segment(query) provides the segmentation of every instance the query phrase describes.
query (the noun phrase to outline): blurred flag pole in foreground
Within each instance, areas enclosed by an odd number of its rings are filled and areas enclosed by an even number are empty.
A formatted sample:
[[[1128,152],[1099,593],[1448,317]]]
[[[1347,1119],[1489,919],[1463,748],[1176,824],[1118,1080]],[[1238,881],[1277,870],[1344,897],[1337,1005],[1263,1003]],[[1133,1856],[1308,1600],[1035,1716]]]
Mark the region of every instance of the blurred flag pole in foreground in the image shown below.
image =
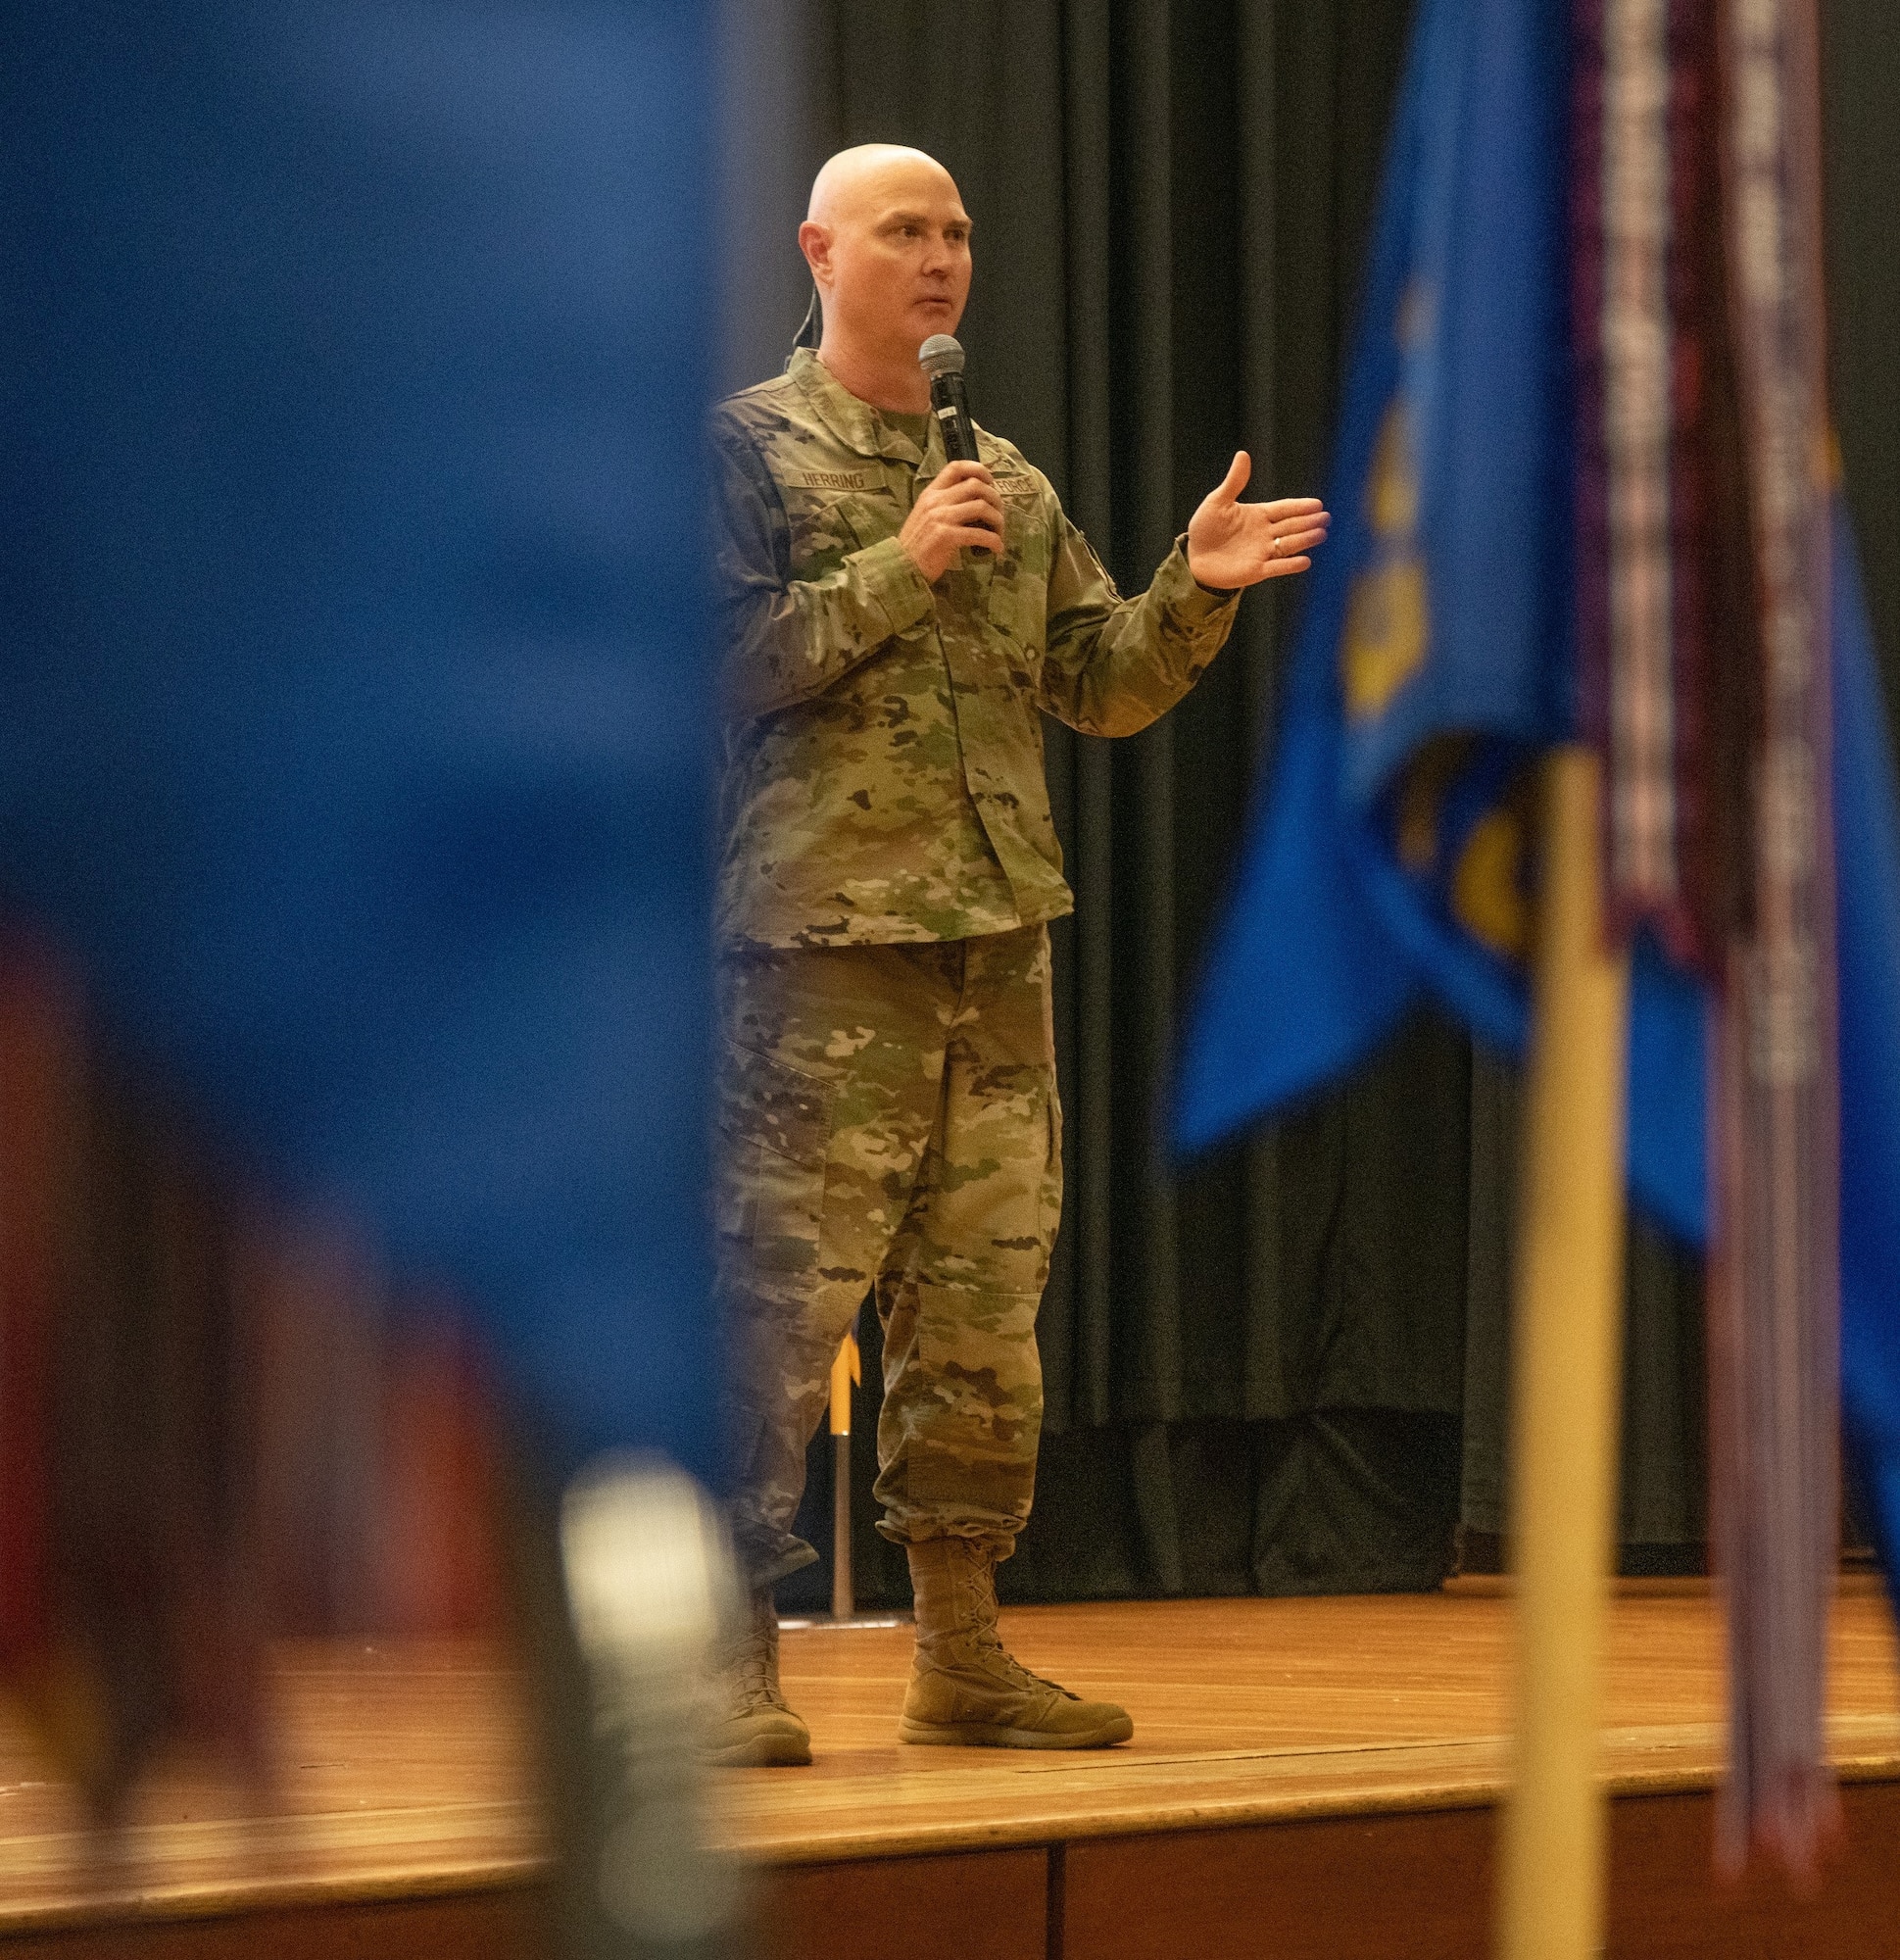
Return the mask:
[[[1289,1103],[1365,1058],[1416,1004],[1434,996],[1499,1050],[1530,1056],[1530,1150],[1520,1215],[1512,1554],[1521,1579],[1520,1781],[1506,1837],[1505,1953],[1581,1956],[1601,1928],[1601,1807],[1594,1791],[1596,1631],[1610,1575],[1621,1187],[1662,1225],[1708,1251],[1712,1520],[1729,1630],[1730,1734],[1718,1850],[1731,1868],[1755,1849],[1810,1872],[1836,1817],[1824,1728],[1827,1622],[1836,1561],[1839,1410],[1865,1473],[1890,1586],[1900,1573],[1900,835],[1875,658],[1828,450],[1824,371],[1815,0],[1423,0],[1400,91],[1328,498],[1336,529],[1308,589],[1270,771],[1183,1049],[1176,1141],[1193,1151]]]
[[[243,1219],[272,1220],[265,1246],[350,1245],[388,1303],[456,1301],[477,1325],[522,1447],[526,1552],[544,1606],[538,1665],[576,1673],[575,1638],[591,1639],[599,1707],[570,1715],[570,1761],[600,1722],[630,1736],[628,1701],[694,1616],[643,1642],[640,1590],[560,1572],[560,1490],[594,1462],[617,1494],[580,1539],[648,1572],[694,1570],[703,1513],[676,1482],[717,1471],[703,1229],[706,771],[710,639],[701,546],[701,421],[712,322],[712,32],[698,0],[504,0],[478,7],[318,0],[48,0],[9,9],[0,131],[0,921],[72,984],[45,1013],[8,977],[51,1058],[4,1094],[110,1163],[126,1203],[94,1223],[108,1260],[63,1242],[59,1199],[95,1186],[55,1166],[0,1301],[0,1417],[9,1473],[0,1667],[52,1680],[49,1728],[87,1743],[107,1808],[169,1731],[201,1734],[219,1699],[179,1692],[177,1646],[131,1640],[113,1603],[164,1596],[177,1559],[249,1502],[247,1304],[269,1293],[301,1357],[326,1363],[343,1338],[308,1273],[262,1281]],[[718,1950],[712,1920],[629,1906],[640,1871],[603,1872],[634,1780],[685,1756],[652,1751],[596,1769],[570,1855],[575,1951]],[[240,1558],[223,1558],[218,1613],[253,1667],[270,1605]],[[180,1462],[155,1524],[147,1468]],[[628,1450],[667,1458],[665,1477],[624,1467]]]
[[[1629,980],[1627,955],[1605,948],[1596,758],[1586,747],[1562,745],[1544,761],[1543,864],[1533,983],[1535,1016],[1525,1084],[1526,1139],[1518,1220],[1513,1335],[1512,1543],[1518,1583],[1514,1783],[1503,1822],[1499,1902],[1501,1953],[1511,1957],[1586,1956],[1601,1952],[1607,1849],[1607,1809],[1596,1778],[1606,1575],[1613,1563],[1622,1348],[1624,1060]]]

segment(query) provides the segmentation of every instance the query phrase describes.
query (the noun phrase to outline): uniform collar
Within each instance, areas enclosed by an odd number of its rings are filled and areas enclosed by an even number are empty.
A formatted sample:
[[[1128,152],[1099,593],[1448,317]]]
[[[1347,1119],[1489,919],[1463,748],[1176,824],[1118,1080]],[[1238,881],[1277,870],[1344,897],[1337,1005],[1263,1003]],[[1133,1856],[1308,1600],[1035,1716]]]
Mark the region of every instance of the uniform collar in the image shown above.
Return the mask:
[[[881,457],[918,467],[926,459],[915,443],[894,423],[840,384],[810,347],[796,350],[788,370],[832,433],[848,448],[865,457]]]

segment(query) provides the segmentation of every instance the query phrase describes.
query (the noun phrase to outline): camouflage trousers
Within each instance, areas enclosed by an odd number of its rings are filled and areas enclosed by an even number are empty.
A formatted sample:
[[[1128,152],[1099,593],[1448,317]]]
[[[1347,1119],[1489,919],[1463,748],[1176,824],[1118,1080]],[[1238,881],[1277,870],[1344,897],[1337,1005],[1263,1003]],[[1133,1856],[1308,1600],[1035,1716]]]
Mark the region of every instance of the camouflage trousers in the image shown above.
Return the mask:
[[[1029,1514],[1043,1405],[1035,1321],[1061,1208],[1059,1113],[1053,1077],[1048,935],[1039,926],[952,942],[732,953],[721,961],[721,1065],[717,1189],[719,1300],[727,1348],[735,1541],[752,1584],[765,1587],[817,1557],[790,1529],[803,1492],[807,1446],[826,1409],[832,1358],[867,1293],[874,1293],[884,1336],[884,1394],[877,1434],[882,1533],[900,1544],[951,1534],[983,1541],[1005,1556]]]

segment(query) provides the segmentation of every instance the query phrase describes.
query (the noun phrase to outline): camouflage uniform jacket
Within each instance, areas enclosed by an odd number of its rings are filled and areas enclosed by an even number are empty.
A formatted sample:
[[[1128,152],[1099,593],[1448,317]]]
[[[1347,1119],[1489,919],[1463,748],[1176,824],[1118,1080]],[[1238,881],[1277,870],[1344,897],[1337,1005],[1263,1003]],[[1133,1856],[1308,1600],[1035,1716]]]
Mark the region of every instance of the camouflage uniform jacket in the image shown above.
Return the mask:
[[[1145,595],[1124,601],[1043,475],[1009,443],[981,431],[981,457],[996,477],[1007,516],[1003,550],[989,560],[967,554],[932,588],[897,540],[918,493],[946,461],[934,424],[924,453],[899,426],[843,388],[809,350],[801,350],[785,375],[729,397],[713,417],[724,636],[722,830],[716,920],[720,940],[781,948],[950,940],[1039,923],[1071,909],[1044,774],[1041,711],[1087,733],[1121,736],[1144,728],[1188,692],[1229,634],[1237,600],[1197,586],[1179,541]]]

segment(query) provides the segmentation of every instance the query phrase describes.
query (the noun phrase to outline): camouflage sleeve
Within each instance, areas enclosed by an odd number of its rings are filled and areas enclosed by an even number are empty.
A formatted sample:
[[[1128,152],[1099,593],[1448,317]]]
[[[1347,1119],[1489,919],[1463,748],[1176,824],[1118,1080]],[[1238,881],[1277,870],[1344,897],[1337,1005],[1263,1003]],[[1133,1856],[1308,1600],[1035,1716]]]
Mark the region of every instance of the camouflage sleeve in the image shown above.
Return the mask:
[[[935,595],[895,536],[853,551],[817,556],[809,579],[791,578],[791,534],[780,497],[756,452],[741,437],[727,437],[714,443],[717,516],[716,564],[722,631],[721,704],[729,716],[753,718],[818,695],[884,643],[931,611]]]
[[[1141,731],[1185,696],[1224,644],[1237,613],[1239,594],[1214,594],[1196,583],[1187,565],[1185,537],[1179,539],[1145,593],[1133,600],[1123,599],[1084,537],[1058,509],[1048,586],[1046,657],[1042,671],[1041,706],[1064,723],[1086,733],[1116,737]]]

